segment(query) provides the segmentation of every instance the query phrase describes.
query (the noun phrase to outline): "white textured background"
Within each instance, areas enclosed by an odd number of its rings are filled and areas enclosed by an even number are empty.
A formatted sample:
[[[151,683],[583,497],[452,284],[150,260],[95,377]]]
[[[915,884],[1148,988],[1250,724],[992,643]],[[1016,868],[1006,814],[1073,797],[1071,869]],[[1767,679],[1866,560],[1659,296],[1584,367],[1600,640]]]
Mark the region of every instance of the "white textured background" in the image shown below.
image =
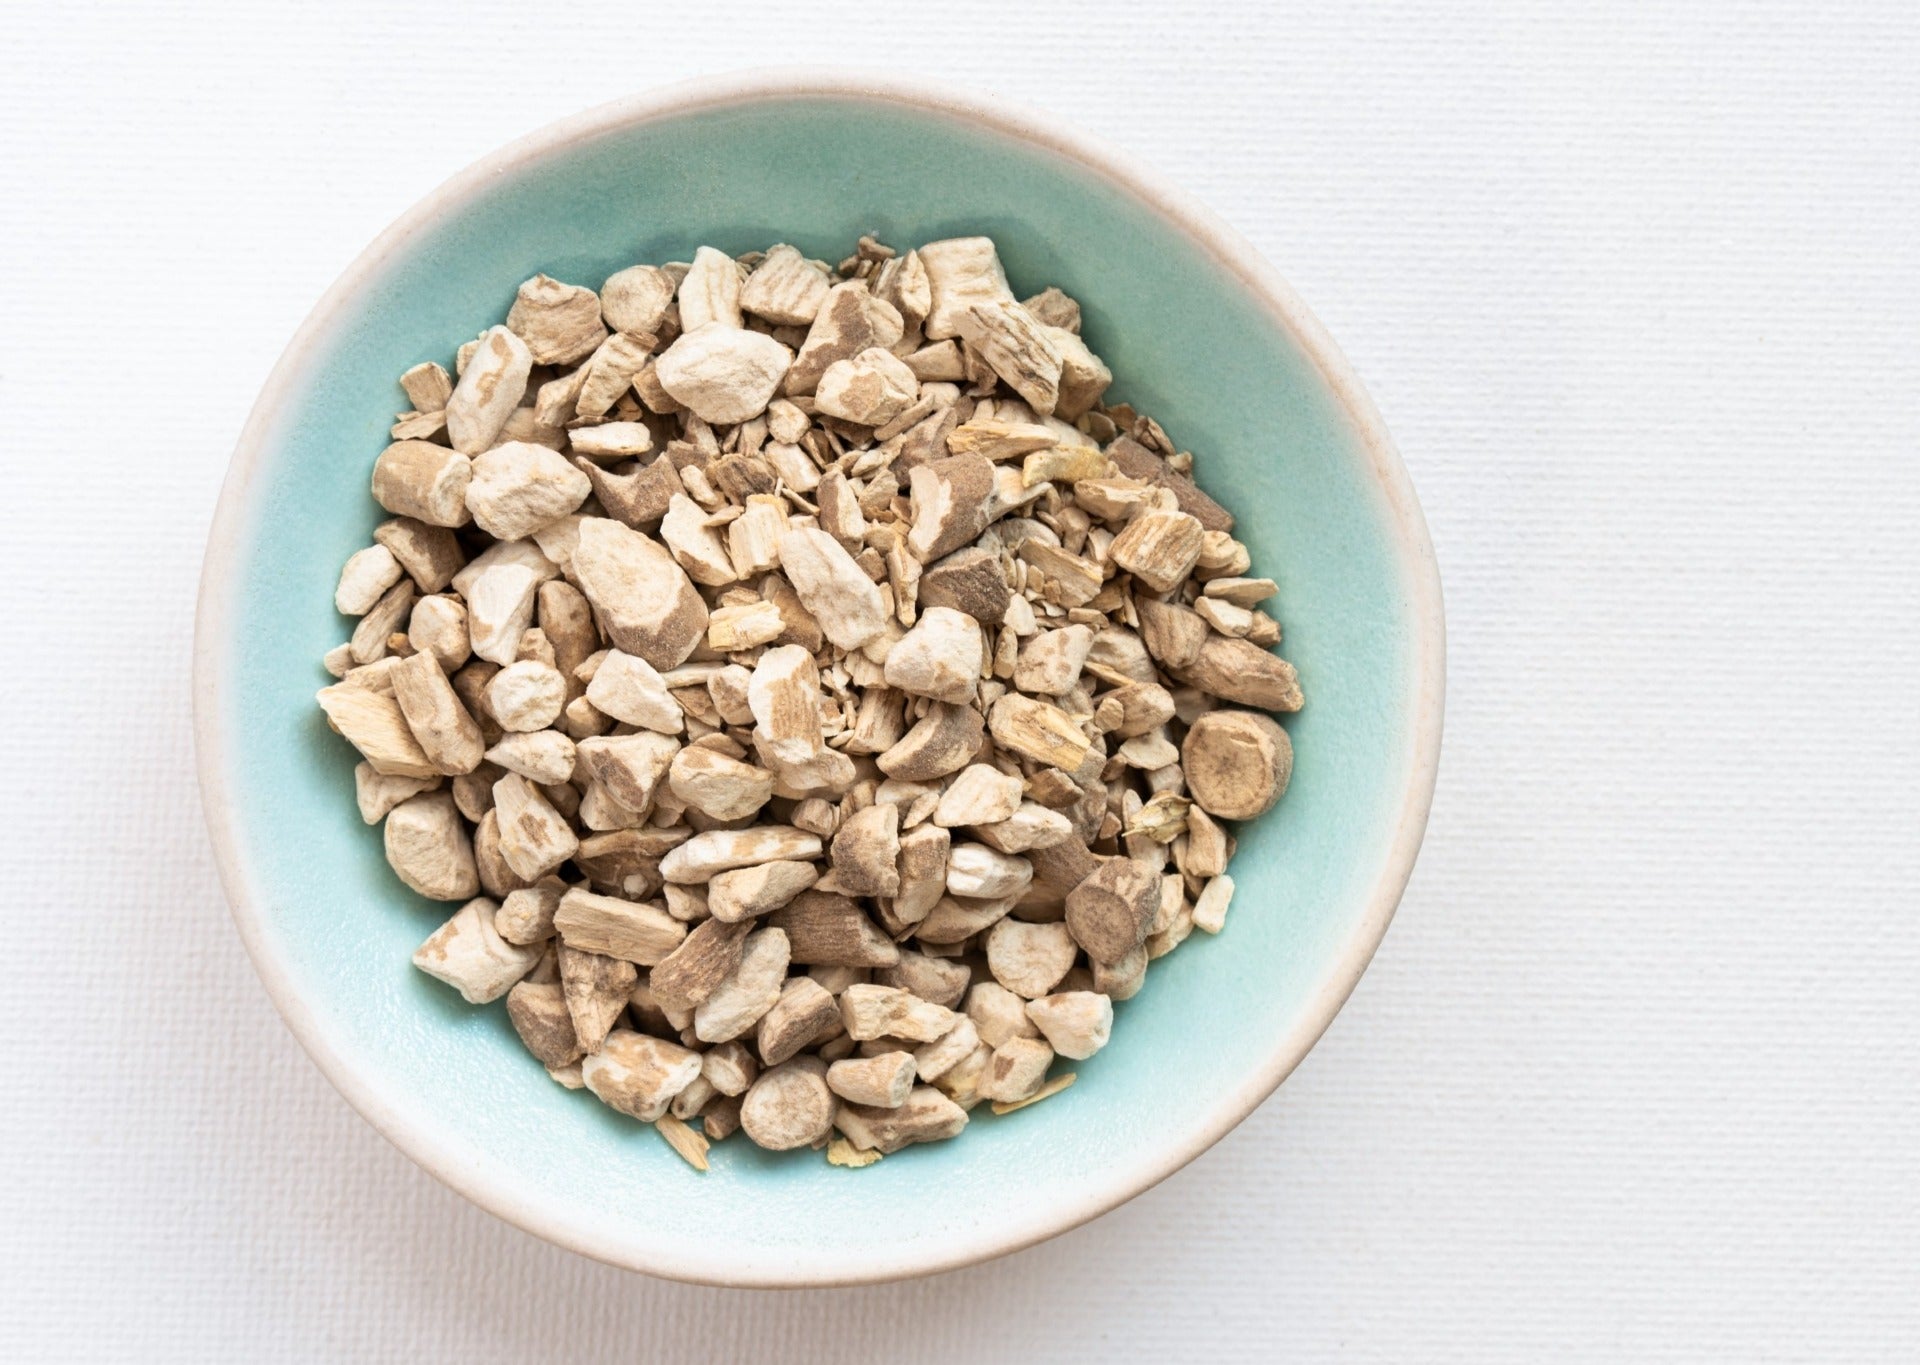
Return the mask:
[[[1911,5],[1141,4],[610,4],[38,5],[0,4],[0,553],[10,612],[0,679],[7,1027],[0,1062],[0,1356],[10,1361],[1214,1361],[1908,1360],[1920,1354],[1920,16]],[[1344,1015],[1283,1092],[1194,1167],[1097,1224],[1005,1261],[917,1283],[839,1293],[735,1293],[659,1284],[554,1250],[475,1210],[409,1165],[336,1097],[278,1024],[231,931],[208,855],[190,766],[188,652],[199,553],[231,443],[275,356],[315,298],[372,234],[449,173],[528,128],[639,86],[734,65],[857,59],[964,82],[1054,110],[1156,163],[1246,232],[1317,309],[1377,396],[1425,501],[1446,579],[1452,651],[1446,754],[1425,855],[1386,945]]]

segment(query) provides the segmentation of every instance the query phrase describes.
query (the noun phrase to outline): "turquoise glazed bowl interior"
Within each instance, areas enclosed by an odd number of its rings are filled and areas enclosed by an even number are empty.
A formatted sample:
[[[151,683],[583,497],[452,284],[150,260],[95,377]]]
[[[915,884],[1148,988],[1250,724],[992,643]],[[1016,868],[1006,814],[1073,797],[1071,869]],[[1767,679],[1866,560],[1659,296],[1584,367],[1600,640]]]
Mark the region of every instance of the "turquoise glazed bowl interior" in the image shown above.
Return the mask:
[[[802,79],[744,76],[657,92],[579,117],[505,149],[443,187],[373,244],[320,304],[280,361],[242,437],[219,507],[203,580],[197,643],[197,732],[203,789],[224,882],[243,937],[278,1007],[337,1088],[413,1159],[492,1212],[577,1251],[659,1275],[723,1284],[806,1285],[882,1280],[962,1265],[1049,1237],[1119,1204],[1191,1160],[1247,1114],[1298,1063],[1354,985],[1391,917],[1423,831],[1439,743],[1443,634],[1437,575],[1417,503],[1368,399],[1315,322],[1243,240],[1137,166],[1037,118],[955,96],[830,75]],[[836,261],[864,231],[901,248],[952,235],[992,235],[1020,296],[1056,284],[1082,303],[1086,339],[1117,376],[1109,396],[1153,415],[1195,460],[1199,480],[1236,514],[1256,570],[1281,584],[1275,607],[1308,701],[1287,723],[1297,754],[1291,789],[1273,813],[1241,830],[1228,928],[1153,964],[1142,993],[1118,1007],[1113,1040],[1060,1096],[1000,1119],[981,1106],[963,1136],[846,1171],[811,1153],[765,1154],[739,1136],[715,1148],[711,1172],[694,1173],[648,1128],[553,1083],[517,1041],[499,1005],[475,1009],[410,965],[409,954],[454,907],[418,899],[397,881],[353,803],[353,754],[314,705],[322,654],[351,631],[330,601],[338,570],[383,515],[368,493],[369,470],[403,401],[395,377],[503,318],[519,282],[538,271],[595,287],[622,266],[687,258],[702,243],[734,254],[782,240]]]

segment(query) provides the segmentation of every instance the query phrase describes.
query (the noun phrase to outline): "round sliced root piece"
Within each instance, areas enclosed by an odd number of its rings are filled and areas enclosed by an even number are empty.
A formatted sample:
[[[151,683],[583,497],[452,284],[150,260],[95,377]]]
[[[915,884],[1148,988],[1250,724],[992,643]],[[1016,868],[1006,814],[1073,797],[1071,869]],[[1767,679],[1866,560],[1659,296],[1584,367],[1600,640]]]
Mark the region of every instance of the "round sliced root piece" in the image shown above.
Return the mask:
[[[763,1072],[748,1090],[741,1107],[741,1126],[754,1143],[769,1150],[786,1150],[808,1146],[827,1137],[833,1124],[834,1098],[826,1083],[826,1066],[816,1058],[802,1057]]]
[[[1240,820],[1255,818],[1269,810],[1286,791],[1292,768],[1292,745],[1284,729],[1267,715],[1245,710],[1220,709],[1196,718],[1180,750],[1189,790],[1201,807],[1216,817]]]

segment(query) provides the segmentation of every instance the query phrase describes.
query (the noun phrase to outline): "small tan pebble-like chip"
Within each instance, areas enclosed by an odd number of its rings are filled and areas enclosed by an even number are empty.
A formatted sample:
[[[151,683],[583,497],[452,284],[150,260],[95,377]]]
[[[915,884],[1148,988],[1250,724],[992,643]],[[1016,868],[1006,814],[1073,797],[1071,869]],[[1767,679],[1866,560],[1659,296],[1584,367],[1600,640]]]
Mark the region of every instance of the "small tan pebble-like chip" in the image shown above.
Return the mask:
[[[896,1109],[906,1101],[916,1078],[916,1064],[913,1054],[903,1051],[889,1051],[870,1057],[850,1058],[834,1062],[827,1071],[827,1083],[834,1094],[850,1103],[879,1108]]]
[[[1224,929],[1226,913],[1235,889],[1233,877],[1222,874],[1211,878],[1194,902],[1191,914],[1192,926],[1211,934],[1218,934]]]
[[[495,326],[482,336],[475,352],[463,370],[446,406],[447,428],[454,449],[471,456],[491,447],[525,392],[534,359],[525,343],[505,326]]]
[[[841,1029],[837,1000],[812,977],[796,976],[785,981],[778,1001],[756,1024],[756,1045],[763,1065],[775,1066],[786,1061],[804,1048]]]
[[[751,924],[744,922],[731,923],[710,918],[694,926],[674,948],[652,966],[649,978],[654,997],[663,1007],[691,1010],[702,1004],[735,969],[742,955]]]
[[[970,702],[977,693],[983,662],[983,640],[978,622],[958,611],[937,605],[921,612],[918,622],[888,650],[884,667],[885,685],[907,693],[952,703]]]
[[[1039,1038],[1015,1037],[995,1048],[977,1088],[980,1098],[999,1103],[1012,1103],[1031,1098],[1042,1088],[1055,1055],[1051,1047]]]
[[[1084,1060],[1105,1046],[1110,1036],[1113,1020],[1112,1002],[1107,995],[1093,991],[1073,990],[1054,994],[1029,1001],[1025,1009],[1056,1054],[1074,1060]]]
[[[471,842],[449,792],[435,791],[414,796],[396,805],[386,816],[383,839],[387,861],[403,882],[420,895],[437,900],[459,900],[475,896],[481,890]]]

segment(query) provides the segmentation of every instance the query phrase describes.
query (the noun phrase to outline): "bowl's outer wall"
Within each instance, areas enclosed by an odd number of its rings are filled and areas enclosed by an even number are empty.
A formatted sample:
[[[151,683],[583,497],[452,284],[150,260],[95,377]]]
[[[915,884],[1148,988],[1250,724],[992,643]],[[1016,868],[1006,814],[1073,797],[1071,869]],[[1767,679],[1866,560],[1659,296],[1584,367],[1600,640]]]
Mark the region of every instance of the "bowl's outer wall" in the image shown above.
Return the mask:
[[[922,107],[846,96],[792,97],[692,113],[596,135],[503,174],[488,191],[401,241],[312,347],[239,498],[246,531],[227,583],[236,629],[211,645],[221,686],[217,777],[236,866],[257,896],[256,948],[281,959],[308,1025],[359,1084],[362,1106],[429,1166],[504,1212],[580,1248],[662,1273],[749,1283],[866,1278],[953,1263],[970,1247],[1028,1240],[1077,1221],[1164,1166],[1168,1149],[1194,1146],[1343,971],[1401,821],[1416,752],[1418,604],[1407,597],[1404,533],[1353,424],[1310,359],[1260,302],[1167,217],[1070,158]],[[353,806],[350,752],[313,705],[321,654],[351,630],[329,599],[338,568],[383,515],[368,495],[368,471],[403,400],[395,376],[502,318],[519,281],[538,271],[591,286],[631,263],[686,259],[702,243],[736,253],[785,240],[832,262],[864,231],[901,247],[956,234],[991,234],[1021,295],[1054,283],[1082,302],[1087,340],[1119,376],[1111,395],[1154,415],[1195,460],[1202,483],[1234,511],[1258,572],[1279,580],[1276,608],[1309,702],[1288,724],[1297,750],[1291,791],[1272,814],[1241,833],[1228,930],[1153,964],[1143,993],[1119,1007],[1113,1040],[1062,1096],[1003,1120],[980,1109],[961,1140],[906,1152],[855,1173],[729,1141],[704,1177],[690,1173],[651,1131],[551,1082],[519,1045],[498,1006],[475,1009],[409,965],[409,954],[449,911],[401,888]]]

